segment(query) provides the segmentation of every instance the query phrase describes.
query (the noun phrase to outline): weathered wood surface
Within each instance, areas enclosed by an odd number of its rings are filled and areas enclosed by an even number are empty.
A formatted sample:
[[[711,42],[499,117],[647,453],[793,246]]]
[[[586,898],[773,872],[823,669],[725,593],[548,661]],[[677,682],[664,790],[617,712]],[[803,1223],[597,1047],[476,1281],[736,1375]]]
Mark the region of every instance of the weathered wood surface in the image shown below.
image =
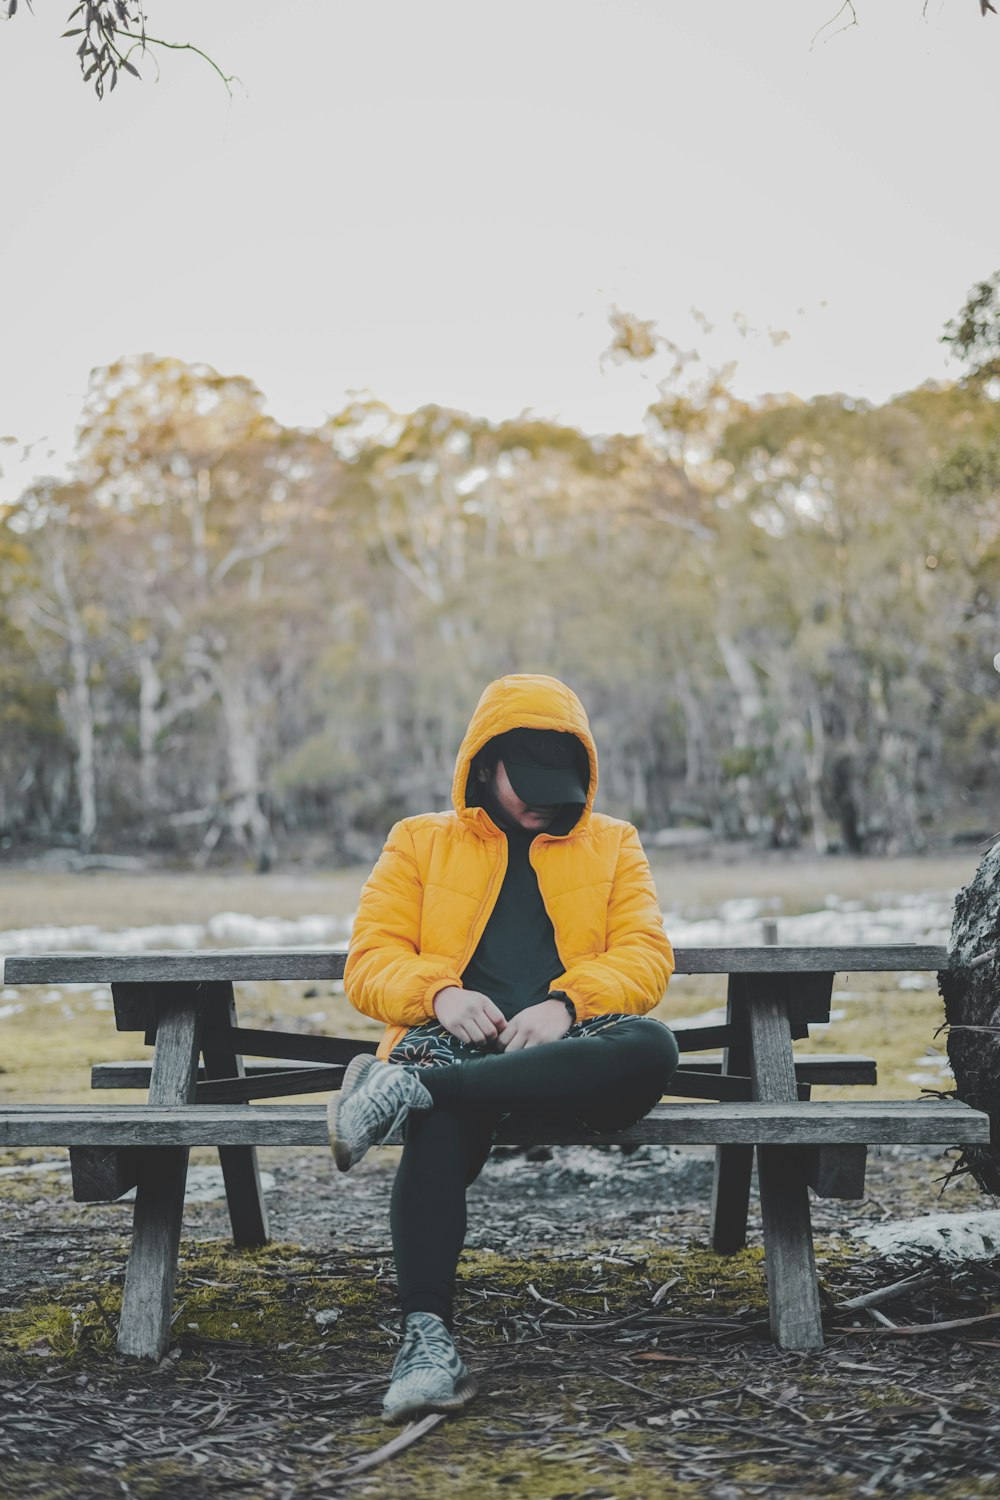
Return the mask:
[[[168,1135],[161,1137],[155,1150],[144,1151],[138,1176],[132,1244],[127,1265],[117,1348],[124,1354],[159,1359],[167,1348],[176,1275],[188,1157],[188,1143]],[[175,1003],[161,1011],[149,1093],[150,1104],[131,1107],[135,1113],[191,1106],[198,1048],[198,1009],[182,988]]]
[[[197,1084],[195,1096],[197,1103],[224,1103],[241,1100],[246,1101],[334,1091],[340,1089],[346,1068],[342,1066],[326,1066],[318,1065],[299,1070],[286,1070],[281,1073],[260,1073],[251,1078],[235,1077]]]
[[[864,1197],[867,1159],[867,1145],[841,1145],[833,1147],[819,1147],[809,1154],[806,1176],[808,1184],[819,1198],[857,1200]]]
[[[778,1347],[791,1350],[808,1350],[824,1346],[806,1178],[807,1154],[795,1146],[760,1145],[757,1152],[757,1161],[771,1334]]]
[[[236,1027],[221,1036],[216,1035],[214,1028],[209,1027],[204,1035],[205,1042],[209,1044],[216,1041],[232,1046],[244,1056],[259,1056],[331,1064],[347,1064],[355,1055],[376,1053],[376,1041]]]
[[[597,1136],[540,1120],[507,1122],[497,1137],[502,1143],[715,1144],[727,1142],[750,1144],[951,1144],[989,1139],[989,1117],[955,1101],[790,1101],[783,1102],[683,1103],[658,1104],[642,1122],[622,1132]],[[167,1107],[150,1103],[145,1105],[0,1105],[0,1145],[241,1145],[321,1145],[327,1143],[326,1109],[319,1105],[197,1105]]]
[[[740,1250],[745,1246],[753,1162],[753,1145],[722,1144],[716,1147],[710,1208],[710,1244],[717,1253],[726,1254]],[[730,975],[727,986],[727,1036],[722,1057],[723,1074],[749,1075],[751,1060],[745,1008],[737,1004],[737,990],[742,988],[743,980]]]
[[[696,1027],[687,1026],[674,1029],[674,1034],[680,1053],[699,1052],[711,1047],[728,1048],[732,1039],[732,1027],[726,1023],[712,1026]]]
[[[62,953],[9,956],[4,963],[3,983],[10,985],[73,983],[173,983],[221,980],[333,980],[343,977],[345,951],[290,949],[208,950],[197,952],[150,952],[138,954]],[[826,947],[756,946],[705,948],[682,948],[675,950],[677,974],[865,972],[940,971],[948,967],[947,949],[942,946],[900,944]]]
[[[141,1157],[138,1152],[110,1147],[91,1147],[79,1146],[70,1148],[72,1191],[74,1202],[94,1203],[115,1201],[137,1184]]]
[[[809,1158],[801,1149],[757,1144],[757,1163],[772,1338],[780,1348],[802,1350],[823,1347],[823,1334],[812,1238],[807,1177]],[[750,976],[742,980],[747,1012],[746,1020],[750,1046],[754,1099],[760,1103],[789,1105],[797,1097],[789,1006],[781,987],[769,976]],[[824,986],[815,986],[814,1003],[828,1012],[833,975],[827,974]]]
[[[796,1082],[788,1016],[784,1004],[768,994],[765,980],[756,993],[748,998],[748,1025],[751,1053],[751,1069],[754,1081],[754,1098],[760,1101],[775,1102],[795,1099]]]
[[[267,1209],[261,1185],[256,1150],[253,1146],[222,1146],[219,1150],[220,1164],[223,1174],[234,1244],[241,1249],[267,1244],[269,1236]],[[215,1007],[208,1012],[209,1023],[202,1032],[203,1067],[208,1080],[217,1079],[232,1080],[236,1088],[247,1088],[243,1057],[234,1047],[232,1038],[237,1019],[232,983],[218,985]],[[200,1086],[202,1091],[211,1090],[212,1084],[208,1082]],[[196,1085],[195,1100],[199,1101],[199,1089]]]
[[[824,1084],[837,1085],[874,1085],[877,1081],[877,1065],[873,1058],[859,1054],[818,1054],[795,1056],[794,1061],[795,1076],[798,1081],[812,1085]],[[701,1071],[715,1073],[720,1072],[722,1058],[710,1056],[685,1058],[683,1066],[686,1071]]]

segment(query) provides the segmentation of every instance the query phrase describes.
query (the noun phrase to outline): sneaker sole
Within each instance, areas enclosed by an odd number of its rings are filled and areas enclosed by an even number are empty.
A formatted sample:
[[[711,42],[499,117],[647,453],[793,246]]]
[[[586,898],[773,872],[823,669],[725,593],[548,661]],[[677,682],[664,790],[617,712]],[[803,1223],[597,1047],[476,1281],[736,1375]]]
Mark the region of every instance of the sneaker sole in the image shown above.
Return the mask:
[[[478,1392],[478,1384],[470,1371],[459,1382],[452,1397],[435,1400],[421,1400],[416,1398],[389,1411],[383,1408],[383,1421],[394,1424],[409,1419],[432,1413],[452,1413],[461,1409],[471,1402]]]
[[[346,1144],[339,1139],[337,1132],[337,1113],[341,1102],[363,1084],[366,1077],[376,1059],[372,1054],[359,1054],[352,1059],[346,1068],[339,1096],[335,1094],[329,1102],[327,1111],[330,1142],[334,1155],[337,1168],[343,1172],[348,1171],[354,1163],[353,1156]]]

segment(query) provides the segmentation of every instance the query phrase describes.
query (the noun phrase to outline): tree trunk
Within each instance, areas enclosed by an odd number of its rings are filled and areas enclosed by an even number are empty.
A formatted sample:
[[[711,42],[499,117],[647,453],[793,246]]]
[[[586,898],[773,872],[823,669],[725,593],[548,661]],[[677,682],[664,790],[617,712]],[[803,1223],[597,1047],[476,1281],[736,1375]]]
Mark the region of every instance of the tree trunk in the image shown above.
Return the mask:
[[[809,727],[808,746],[804,754],[813,847],[818,854],[824,855],[829,851],[825,825],[826,816],[822,796],[822,783],[826,746],[821,707],[816,697],[811,697],[809,703]]]
[[[56,551],[53,569],[53,583],[64,614],[65,634],[70,656],[71,680],[68,692],[59,692],[58,703],[75,742],[77,783],[79,802],[79,834],[81,847],[85,853],[90,849],[97,827],[96,771],[94,744],[94,715],[89,682],[90,664],[86,629],[67,577],[61,548]]]
[[[253,853],[259,871],[264,872],[273,864],[275,853],[274,837],[260,800],[259,753],[259,734],[256,719],[263,697],[262,693],[254,694],[239,675],[220,669],[217,678],[226,736],[226,745],[230,776],[230,794],[227,805],[227,820],[234,837]]]
[[[956,900],[950,944],[948,970],[939,977],[949,1031],[948,1054],[955,1078],[957,1096],[973,1107],[989,1114],[992,1122],[992,1144],[965,1146],[957,1171],[970,1171],[985,1193],[1000,1194],[1000,841],[996,842],[983,859],[970,885],[963,889]]]
[[[154,815],[157,797],[157,757],[156,744],[159,726],[157,707],[162,694],[162,682],[155,662],[151,654],[144,650],[139,657],[139,735],[140,757],[140,789],[143,823],[148,833]]]

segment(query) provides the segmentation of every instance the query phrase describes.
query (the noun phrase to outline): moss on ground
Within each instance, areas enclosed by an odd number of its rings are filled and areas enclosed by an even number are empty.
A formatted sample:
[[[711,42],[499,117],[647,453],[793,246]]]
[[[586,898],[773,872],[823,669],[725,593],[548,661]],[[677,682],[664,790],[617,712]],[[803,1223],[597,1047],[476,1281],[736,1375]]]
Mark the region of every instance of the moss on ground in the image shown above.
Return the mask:
[[[371,1329],[391,1310],[391,1285],[360,1267],[334,1276],[320,1257],[308,1255],[295,1246],[272,1244],[257,1250],[237,1250],[225,1242],[183,1244],[171,1338],[182,1357],[195,1357],[215,1344],[267,1355],[279,1366],[323,1362],[330,1347],[370,1337]],[[17,1308],[6,1310],[0,1323],[0,1368],[19,1362],[26,1356],[43,1357],[77,1368],[103,1364],[115,1356],[116,1332],[121,1309],[122,1286],[90,1275],[74,1279],[32,1296]],[[379,1341],[388,1346],[387,1334]]]

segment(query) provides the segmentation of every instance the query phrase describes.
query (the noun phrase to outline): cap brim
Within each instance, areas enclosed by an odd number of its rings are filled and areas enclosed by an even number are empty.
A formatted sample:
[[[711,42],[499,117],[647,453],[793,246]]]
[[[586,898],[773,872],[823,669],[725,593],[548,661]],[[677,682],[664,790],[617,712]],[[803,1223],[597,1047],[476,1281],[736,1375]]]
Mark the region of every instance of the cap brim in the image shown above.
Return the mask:
[[[519,764],[509,764],[504,760],[504,767],[512,787],[519,798],[530,807],[545,807],[571,803],[586,803],[587,793],[575,771],[565,768],[531,767]]]

